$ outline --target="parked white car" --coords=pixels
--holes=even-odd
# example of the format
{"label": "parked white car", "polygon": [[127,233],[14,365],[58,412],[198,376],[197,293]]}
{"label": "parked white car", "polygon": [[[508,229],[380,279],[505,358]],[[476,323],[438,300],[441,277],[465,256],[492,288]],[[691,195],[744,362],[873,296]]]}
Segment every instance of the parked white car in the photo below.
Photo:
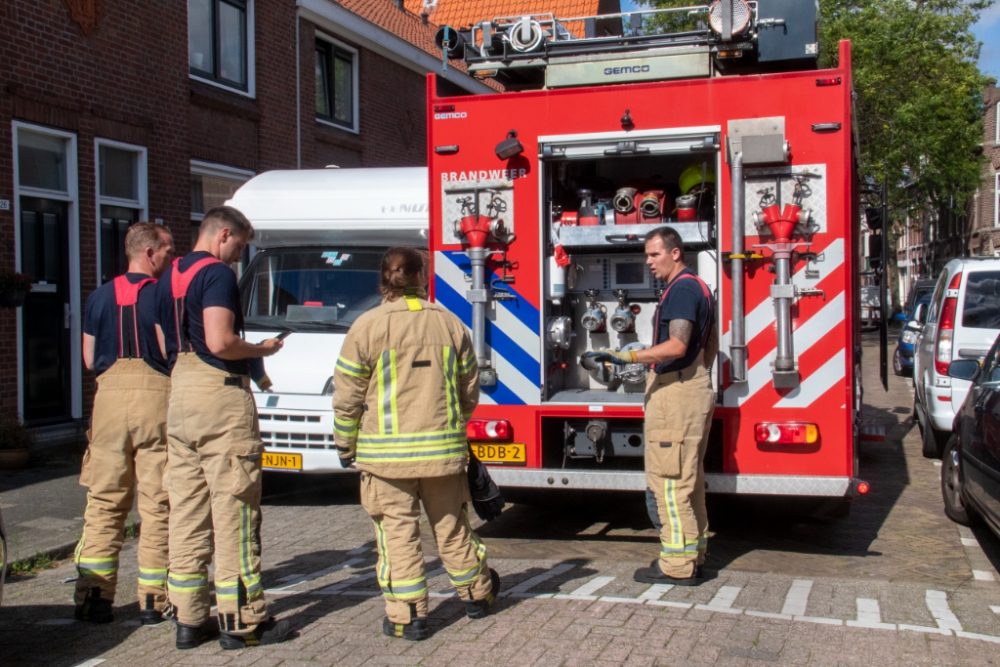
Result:
{"label": "parked white car", "polygon": [[957,359],[981,359],[989,350],[1000,331],[1000,258],[965,258],[951,260],[945,267],[935,286],[926,320],[917,338],[914,357],[914,412],[923,433],[923,455],[932,458],[939,458],[952,429],[954,419],[971,387],[969,381],[948,377],[948,364]]}

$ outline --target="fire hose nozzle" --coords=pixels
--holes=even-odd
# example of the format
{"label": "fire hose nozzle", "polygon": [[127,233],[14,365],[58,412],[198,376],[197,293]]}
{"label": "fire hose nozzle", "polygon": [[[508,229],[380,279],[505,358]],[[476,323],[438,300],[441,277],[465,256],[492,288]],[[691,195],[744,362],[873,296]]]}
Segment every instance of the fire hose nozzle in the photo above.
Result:
{"label": "fire hose nozzle", "polygon": [[616,193],[613,201],[613,205],[616,211],[624,214],[630,212],[634,206],[634,200],[636,193],[636,188],[625,187],[619,189]]}

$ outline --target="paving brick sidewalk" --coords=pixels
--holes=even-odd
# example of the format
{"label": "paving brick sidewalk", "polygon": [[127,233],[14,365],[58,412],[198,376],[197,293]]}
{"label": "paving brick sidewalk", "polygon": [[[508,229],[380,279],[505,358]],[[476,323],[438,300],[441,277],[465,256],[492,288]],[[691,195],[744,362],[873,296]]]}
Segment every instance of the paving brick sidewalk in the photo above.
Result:
{"label": "paving brick sidewalk", "polygon": [[[888,441],[864,446],[860,474],[874,486],[870,497],[857,503],[850,517],[837,520],[787,520],[728,506],[733,516],[716,516],[711,559],[714,579],[695,589],[654,590],[630,580],[633,568],[647,564],[656,549],[656,539],[642,519],[641,503],[611,501],[609,506],[517,506],[482,531],[507,591],[495,615],[480,621],[466,620],[443,575],[432,578],[431,639],[415,645],[381,636],[382,603],[371,574],[374,559],[371,522],[355,501],[355,488],[349,481],[324,496],[273,498],[264,511],[264,578],[273,612],[292,621],[300,635],[287,644],[225,653],[214,643],[186,652],[174,651],[172,627],[140,628],[136,603],[134,542],[123,553],[116,623],[98,627],[72,622],[71,583],[59,583],[75,575],[71,563],[9,584],[0,613],[0,665],[76,666],[157,665],[515,665],[519,666],[628,665],[1000,665],[1000,620],[990,605],[1000,605],[1000,584],[988,554],[1000,553],[1000,543],[988,531],[961,531],[941,515],[938,468],[919,454],[919,436],[909,416],[909,395],[905,381],[893,377],[889,395],[875,388],[871,371],[866,378],[866,418],[888,426]],[[429,572],[439,567],[432,544],[425,541]]]}

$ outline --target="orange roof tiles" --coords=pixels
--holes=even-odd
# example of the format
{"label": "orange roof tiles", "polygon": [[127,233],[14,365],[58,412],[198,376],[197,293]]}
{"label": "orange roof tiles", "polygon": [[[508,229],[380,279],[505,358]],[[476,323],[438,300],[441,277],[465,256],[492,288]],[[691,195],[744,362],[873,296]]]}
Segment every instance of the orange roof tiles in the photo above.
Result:
{"label": "orange roof tiles", "polygon": [[[425,25],[419,13],[399,9],[393,0],[334,0],[339,4],[352,13],[390,32],[436,57],[441,58],[441,51],[434,45],[434,36],[438,26],[430,23]],[[448,65],[465,71],[464,63],[453,60]],[[423,0],[417,0],[419,5]]]}
{"label": "orange roof tiles", "polygon": [[[517,16],[529,14],[552,13],[557,18],[566,18],[596,15],[600,13],[614,13],[619,11],[619,4],[618,0],[531,0],[436,0],[436,6],[427,9],[429,16],[429,21],[437,25],[446,25],[456,28],[464,28],[477,22],[503,16]],[[425,9],[425,0],[404,0],[406,9],[419,16]],[[565,26],[582,38],[582,24],[578,22]]]}

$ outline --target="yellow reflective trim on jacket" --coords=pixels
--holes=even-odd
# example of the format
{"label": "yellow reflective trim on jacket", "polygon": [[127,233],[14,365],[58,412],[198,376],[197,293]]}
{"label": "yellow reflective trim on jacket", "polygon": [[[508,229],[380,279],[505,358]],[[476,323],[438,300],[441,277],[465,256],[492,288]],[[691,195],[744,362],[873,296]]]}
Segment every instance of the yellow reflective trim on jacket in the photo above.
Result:
{"label": "yellow reflective trim on jacket", "polygon": [[360,364],[349,360],[342,356],[339,356],[335,366],[347,374],[364,379],[368,379],[371,375],[371,368],[363,364]]}
{"label": "yellow reflective trim on jacket", "polygon": [[419,299],[413,296],[404,296],[405,301],[410,311],[419,311],[423,309],[419,301]]}
{"label": "yellow reflective trim on jacket", "polygon": [[334,430],[346,436],[350,436],[358,434],[359,430],[359,419],[353,420],[349,420],[341,419],[335,416],[334,419]]}
{"label": "yellow reflective trim on jacket", "polygon": [[446,345],[443,349],[443,367],[445,383],[445,389],[448,418],[448,425],[453,428],[460,426],[459,421],[460,408],[458,398],[456,362],[456,356],[454,348]]}
{"label": "yellow reflective trim on jacket", "polygon": [[396,355],[395,350],[382,351],[376,367],[378,390],[377,402],[379,430],[379,434],[394,434],[398,431],[397,418],[396,387],[398,383],[396,367]]}
{"label": "yellow reflective trim on jacket", "polygon": [[471,372],[477,368],[477,361],[476,357],[472,356],[462,360],[459,364],[459,371],[460,375],[465,375]]}

